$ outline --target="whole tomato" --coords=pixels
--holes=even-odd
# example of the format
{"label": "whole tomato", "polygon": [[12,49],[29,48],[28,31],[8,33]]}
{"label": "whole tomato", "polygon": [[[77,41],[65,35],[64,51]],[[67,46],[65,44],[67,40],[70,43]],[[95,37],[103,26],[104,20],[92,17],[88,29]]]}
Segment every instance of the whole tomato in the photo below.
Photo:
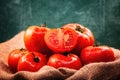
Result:
{"label": "whole tomato", "polygon": [[8,56],[8,64],[11,70],[11,71],[16,72],[17,72],[17,68],[18,62],[20,58],[21,57],[27,53],[28,52],[24,49],[23,48],[19,49],[15,49],[10,52]]}
{"label": "whole tomato", "polygon": [[18,64],[18,68],[17,66],[18,71],[29,71],[33,72],[37,71],[46,64],[46,59],[45,55],[41,54],[43,53],[34,52],[30,52],[20,58]]}
{"label": "whole tomato", "polygon": [[105,62],[114,61],[115,60],[114,53],[110,47],[106,46],[89,46],[85,48],[81,51],[80,56],[82,63],[85,64],[96,62]]}
{"label": "whole tomato", "polygon": [[77,23],[69,23],[71,24],[67,24],[61,27],[64,28],[68,28],[68,27],[73,29],[76,30],[76,31],[78,35],[77,45],[75,47],[72,52],[78,54],[80,53],[82,49],[88,46],[93,46],[94,44],[94,36],[91,30],[86,27],[83,26]]}
{"label": "whole tomato", "polygon": [[46,32],[44,39],[45,37],[45,41],[47,45],[53,52],[60,53],[68,52],[72,50],[75,46],[76,45],[78,36],[75,30],[68,28],[62,29],[58,28],[56,29],[52,29]]}
{"label": "whole tomato", "polygon": [[52,52],[46,45],[45,41],[44,40],[44,36],[47,31],[51,29],[49,27],[48,29],[45,25],[43,26],[29,26],[26,30],[24,36],[24,42],[26,49],[30,51],[34,51],[42,53],[46,55],[51,55],[52,53]]}
{"label": "whole tomato", "polygon": [[56,68],[63,67],[74,69],[78,69],[77,70],[81,68],[82,66],[80,59],[77,55],[71,53],[66,55],[62,54],[56,54],[58,53],[54,54],[49,58],[47,65],[51,66]]}

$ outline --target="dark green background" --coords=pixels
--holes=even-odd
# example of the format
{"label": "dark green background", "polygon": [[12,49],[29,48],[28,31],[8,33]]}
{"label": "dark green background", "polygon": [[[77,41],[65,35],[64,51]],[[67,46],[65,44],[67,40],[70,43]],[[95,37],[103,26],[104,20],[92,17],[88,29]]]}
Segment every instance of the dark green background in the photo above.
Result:
{"label": "dark green background", "polygon": [[59,27],[65,24],[76,22],[74,23],[79,23],[91,29],[95,36],[95,39],[103,44],[111,46],[116,48],[120,48],[120,42],[119,44],[120,39],[120,35],[119,37],[120,31],[120,0],[1,0],[0,3],[0,42],[3,42],[11,38],[16,34],[23,30],[24,30],[30,25],[39,25],[44,23],[45,21],[48,27]]}

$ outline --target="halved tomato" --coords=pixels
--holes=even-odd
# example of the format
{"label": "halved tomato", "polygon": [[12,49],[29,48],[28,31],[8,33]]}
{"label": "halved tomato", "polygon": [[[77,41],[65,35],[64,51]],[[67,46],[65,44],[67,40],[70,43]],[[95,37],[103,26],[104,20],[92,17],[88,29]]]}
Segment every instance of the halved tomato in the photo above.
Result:
{"label": "halved tomato", "polygon": [[77,42],[78,35],[74,29],[68,28],[62,29],[58,28],[56,29],[52,29],[46,32],[45,36],[44,37],[46,43],[49,48],[54,52],[64,53],[65,52],[70,52],[75,46]]}

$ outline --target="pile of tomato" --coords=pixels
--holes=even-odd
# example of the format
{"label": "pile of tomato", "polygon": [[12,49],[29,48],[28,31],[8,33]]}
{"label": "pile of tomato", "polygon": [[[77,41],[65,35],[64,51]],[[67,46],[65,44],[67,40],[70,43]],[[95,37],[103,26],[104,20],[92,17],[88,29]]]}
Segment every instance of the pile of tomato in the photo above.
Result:
{"label": "pile of tomato", "polygon": [[94,36],[91,30],[86,27],[81,25],[77,23],[71,23],[63,25],[59,28],[49,28],[45,25],[37,26],[29,26],[26,30],[24,34],[24,42],[26,49],[20,48],[22,49],[15,49],[9,53],[8,60],[8,64],[10,68],[13,72],[22,71],[33,71],[33,72],[37,71],[42,67],[46,65],[51,66],[55,68],[64,67],[78,70],[79,69],[83,66],[90,63],[97,62],[105,62],[114,61],[115,59],[114,54],[112,50],[109,46],[99,45],[95,46],[95,41]]}

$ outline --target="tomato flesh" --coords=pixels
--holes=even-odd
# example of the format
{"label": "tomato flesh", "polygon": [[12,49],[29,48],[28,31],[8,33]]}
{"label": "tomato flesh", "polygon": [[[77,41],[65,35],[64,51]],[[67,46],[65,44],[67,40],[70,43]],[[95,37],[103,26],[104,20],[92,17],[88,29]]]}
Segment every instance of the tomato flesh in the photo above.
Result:
{"label": "tomato flesh", "polygon": [[76,32],[75,31],[75,30],[68,28],[64,29],[53,29],[48,31],[45,35],[45,41],[49,48],[55,52],[60,52],[60,53],[64,52],[68,52],[71,51],[76,44],[77,40],[77,36],[78,36]]}

